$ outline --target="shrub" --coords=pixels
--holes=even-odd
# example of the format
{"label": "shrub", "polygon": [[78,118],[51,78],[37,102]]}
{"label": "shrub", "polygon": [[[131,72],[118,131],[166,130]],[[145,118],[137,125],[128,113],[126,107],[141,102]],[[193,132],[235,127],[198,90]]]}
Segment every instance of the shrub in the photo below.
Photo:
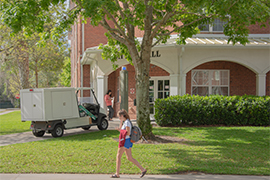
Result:
{"label": "shrub", "polygon": [[242,96],[225,96],[217,95],[205,96],[185,95],[183,96],[171,96],[165,99],[157,99],[155,102],[155,118],[157,123],[161,126],[169,126],[192,125],[239,125],[262,126],[268,126],[270,122],[270,96],[259,97],[261,96],[252,96],[248,95]]}

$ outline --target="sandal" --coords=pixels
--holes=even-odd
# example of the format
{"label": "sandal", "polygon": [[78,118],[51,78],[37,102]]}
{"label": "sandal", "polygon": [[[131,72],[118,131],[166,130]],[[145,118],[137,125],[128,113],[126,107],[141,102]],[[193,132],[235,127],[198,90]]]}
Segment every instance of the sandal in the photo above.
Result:
{"label": "sandal", "polygon": [[147,170],[143,171],[140,177],[141,178],[146,174]]}
{"label": "sandal", "polygon": [[112,178],[120,178],[120,176],[118,176],[115,174],[110,177]]}

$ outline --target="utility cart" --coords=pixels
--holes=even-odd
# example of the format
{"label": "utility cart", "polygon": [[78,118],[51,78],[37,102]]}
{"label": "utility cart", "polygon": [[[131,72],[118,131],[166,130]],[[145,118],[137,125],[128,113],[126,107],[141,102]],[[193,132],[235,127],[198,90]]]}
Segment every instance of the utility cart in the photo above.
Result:
{"label": "utility cart", "polygon": [[[98,102],[93,89],[91,88],[38,88],[34,89],[23,89],[20,91],[21,103],[21,122],[31,121],[31,128],[34,136],[38,137],[42,137],[45,133],[50,133],[54,137],[60,137],[64,134],[64,129],[81,128],[88,130],[92,126],[97,126],[99,130],[106,130],[108,127],[107,114],[105,110],[101,108]],[[90,90],[93,102],[79,104],[77,96],[80,90]]]}

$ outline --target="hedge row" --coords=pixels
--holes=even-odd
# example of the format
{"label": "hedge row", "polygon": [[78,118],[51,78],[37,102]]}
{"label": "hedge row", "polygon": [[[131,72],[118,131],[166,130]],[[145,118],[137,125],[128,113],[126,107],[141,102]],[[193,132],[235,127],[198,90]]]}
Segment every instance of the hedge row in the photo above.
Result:
{"label": "hedge row", "polygon": [[218,95],[204,96],[197,96],[186,95],[182,96],[172,96],[165,99],[157,99],[155,102],[155,118],[158,125],[163,126],[170,126],[193,125],[240,125],[263,126],[268,126],[270,123],[270,97],[268,96],[263,97],[255,96],[222,96]]}

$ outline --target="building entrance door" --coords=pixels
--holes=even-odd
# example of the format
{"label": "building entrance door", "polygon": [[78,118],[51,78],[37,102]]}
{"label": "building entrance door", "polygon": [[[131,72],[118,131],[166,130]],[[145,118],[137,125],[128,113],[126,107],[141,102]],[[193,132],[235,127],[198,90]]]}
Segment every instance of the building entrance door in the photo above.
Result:
{"label": "building entrance door", "polygon": [[150,115],[150,119],[154,119],[155,110],[154,105],[155,99],[159,98],[162,99],[166,98],[170,96],[170,82],[169,77],[152,77],[149,82],[149,101]]}

